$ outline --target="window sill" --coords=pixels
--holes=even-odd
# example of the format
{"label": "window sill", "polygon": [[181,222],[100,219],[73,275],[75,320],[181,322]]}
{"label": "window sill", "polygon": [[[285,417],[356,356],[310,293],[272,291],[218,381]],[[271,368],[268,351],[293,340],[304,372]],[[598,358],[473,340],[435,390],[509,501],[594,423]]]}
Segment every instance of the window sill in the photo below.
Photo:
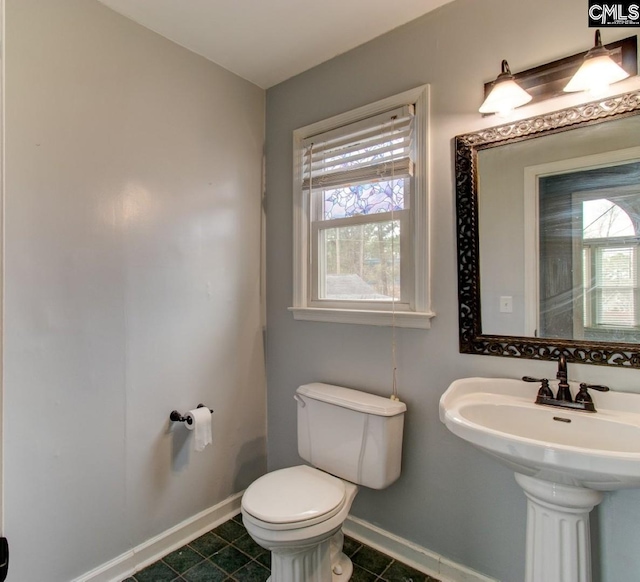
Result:
{"label": "window sill", "polygon": [[[367,325],[384,326],[392,326],[393,313],[389,311],[359,310],[326,308],[291,307],[288,309],[293,313],[294,319],[298,320]],[[436,315],[431,312],[417,312],[395,311],[395,326],[401,328],[430,329],[430,319]]]}

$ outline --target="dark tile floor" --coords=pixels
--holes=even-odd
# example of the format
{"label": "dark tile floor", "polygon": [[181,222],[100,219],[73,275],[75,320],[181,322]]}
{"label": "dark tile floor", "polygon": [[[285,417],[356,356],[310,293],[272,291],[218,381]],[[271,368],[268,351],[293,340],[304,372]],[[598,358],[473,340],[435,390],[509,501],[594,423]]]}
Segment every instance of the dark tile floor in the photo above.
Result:
{"label": "dark tile floor", "polygon": [[[254,542],[247,533],[239,515],[170,554],[124,581],[125,582],[265,582],[270,574],[270,554]],[[415,570],[349,537],[345,537],[344,551],[352,559],[354,566],[351,582],[439,582],[435,579]]]}

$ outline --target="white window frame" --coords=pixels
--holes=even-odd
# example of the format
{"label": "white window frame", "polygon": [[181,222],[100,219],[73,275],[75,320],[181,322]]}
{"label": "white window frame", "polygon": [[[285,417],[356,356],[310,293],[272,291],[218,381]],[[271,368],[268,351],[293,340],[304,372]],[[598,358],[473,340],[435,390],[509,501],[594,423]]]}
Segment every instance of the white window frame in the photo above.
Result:
{"label": "white window frame", "polygon": [[[604,286],[597,285],[584,290],[586,310],[575,308],[576,315],[574,327],[578,326],[578,332],[582,338],[586,331],[599,331],[614,330],[620,332],[637,333],[640,329],[639,290],[637,286],[628,288],[633,290],[634,300],[634,324],[630,326],[621,326],[613,324],[597,324],[600,301]],[[605,250],[615,249],[616,247],[629,248],[633,249],[633,259],[636,273],[640,272],[640,241],[637,237],[629,238],[617,243],[616,238],[595,240],[588,243],[583,243],[583,250],[587,250],[589,263],[587,265],[585,260],[581,262],[582,270],[592,278],[596,277],[594,265],[598,258],[597,254]]]}
{"label": "white window frame", "polygon": [[[634,236],[616,237],[601,239],[586,239],[576,236],[573,243],[574,281],[574,288],[579,290],[574,305],[574,337],[583,340],[588,332],[597,332],[609,330],[621,332],[636,333],[640,330],[638,307],[638,287],[634,288],[635,309],[634,314],[635,324],[631,326],[620,326],[597,323],[597,313],[599,305],[599,297],[602,291],[602,286],[590,287],[586,290],[583,283],[585,268],[589,275],[589,279],[595,279],[594,266],[597,253],[605,249],[611,249],[617,247],[633,247],[637,273],[640,266],[640,244],[638,233]],[[572,196],[574,205],[580,204],[584,201],[601,198],[610,200],[615,204],[615,198],[628,192],[634,193],[638,190],[636,186],[621,186],[608,189],[596,190],[585,192],[574,192]],[[574,232],[582,233],[582,212],[574,214]],[[586,265],[582,254],[586,248],[589,260]]]}
{"label": "white window frame", "polygon": [[[429,85],[424,85],[414,89],[298,129],[293,132],[293,306],[289,308],[296,320],[316,321],[404,327],[427,329],[434,314],[430,307],[429,208],[429,183],[428,168],[429,152],[428,133],[429,111]],[[412,103],[415,109],[415,151],[412,205],[412,222],[409,240],[401,241],[410,263],[402,268],[411,272],[404,277],[410,281],[411,305],[401,301],[383,306],[369,302],[350,301],[347,308],[344,303],[314,302],[311,266],[312,236],[310,199],[309,192],[303,190],[302,160],[303,141],[308,138],[385,112]]]}

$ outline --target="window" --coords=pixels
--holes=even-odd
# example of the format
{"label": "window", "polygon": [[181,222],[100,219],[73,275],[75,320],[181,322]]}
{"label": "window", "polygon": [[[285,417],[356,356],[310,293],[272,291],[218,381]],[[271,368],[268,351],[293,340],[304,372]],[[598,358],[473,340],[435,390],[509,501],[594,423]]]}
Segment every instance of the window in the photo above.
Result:
{"label": "window", "polygon": [[[582,260],[583,314],[581,321],[583,330],[602,330],[634,331],[640,327],[640,306],[638,302],[638,284],[639,240],[630,216],[621,206],[606,197],[581,201],[582,225]],[[619,202],[624,203],[624,196],[619,196]],[[618,197],[611,196],[614,200]]]}
{"label": "window", "polygon": [[394,321],[397,326],[428,328],[432,314],[429,309],[427,226],[427,140],[428,88],[425,86],[339,116],[294,131],[294,305],[291,309],[296,319],[386,325]]}

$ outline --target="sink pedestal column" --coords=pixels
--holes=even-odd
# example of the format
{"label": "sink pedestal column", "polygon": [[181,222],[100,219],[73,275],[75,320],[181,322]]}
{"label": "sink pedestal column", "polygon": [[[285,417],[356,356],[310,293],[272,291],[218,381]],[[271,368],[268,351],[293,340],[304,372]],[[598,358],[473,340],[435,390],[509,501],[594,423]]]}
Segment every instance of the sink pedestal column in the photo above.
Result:
{"label": "sink pedestal column", "polygon": [[528,499],[526,562],[526,582],[591,582],[591,564],[589,518],[590,511],[602,501],[603,496],[601,492],[579,487],[558,484],[516,473],[516,480],[523,489]]}

